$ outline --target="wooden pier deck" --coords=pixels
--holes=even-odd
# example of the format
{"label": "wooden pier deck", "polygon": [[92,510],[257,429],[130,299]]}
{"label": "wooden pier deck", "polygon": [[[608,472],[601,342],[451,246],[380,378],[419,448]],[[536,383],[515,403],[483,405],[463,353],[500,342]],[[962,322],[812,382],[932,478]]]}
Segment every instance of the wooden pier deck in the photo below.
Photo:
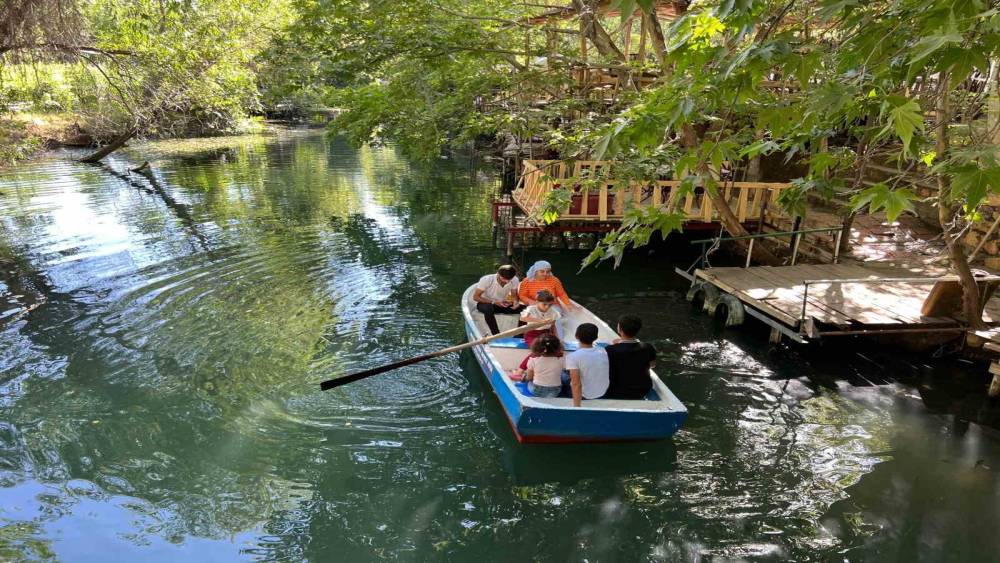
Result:
{"label": "wooden pier deck", "polygon": [[[928,332],[961,332],[967,330],[967,325],[962,319],[952,316],[925,316],[920,312],[934,283],[943,277],[927,272],[884,264],[823,264],[773,267],[721,267],[695,270],[693,282],[703,281],[739,299],[747,308],[748,313],[763,320],[798,341],[829,336],[857,334],[894,334]],[[994,297],[987,302],[983,320],[990,326],[1000,326],[1000,298]]]}
{"label": "wooden pier deck", "polygon": [[992,360],[989,367],[989,373],[991,376],[991,382],[988,391],[989,397],[996,397],[1000,396],[1000,327],[994,327],[990,329],[981,331],[970,331],[968,335],[967,344],[972,342],[974,347],[980,347]]}

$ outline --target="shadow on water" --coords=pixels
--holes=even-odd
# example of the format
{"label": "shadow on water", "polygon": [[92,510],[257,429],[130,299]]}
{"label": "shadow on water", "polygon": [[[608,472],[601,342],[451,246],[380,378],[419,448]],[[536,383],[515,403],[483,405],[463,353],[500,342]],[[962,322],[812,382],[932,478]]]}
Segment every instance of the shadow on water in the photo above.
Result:
{"label": "shadow on water", "polygon": [[588,479],[617,479],[646,474],[670,473],[676,466],[677,452],[672,440],[645,442],[595,444],[523,444],[518,442],[503,409],[474,356],[470,351],[462,351],[460,363],[464,374],[468,380],[470,389],[482,403],[488,427],[501,442],[503,467],[509,473],[515,484],[524,485],[547,483],[571,484]]}

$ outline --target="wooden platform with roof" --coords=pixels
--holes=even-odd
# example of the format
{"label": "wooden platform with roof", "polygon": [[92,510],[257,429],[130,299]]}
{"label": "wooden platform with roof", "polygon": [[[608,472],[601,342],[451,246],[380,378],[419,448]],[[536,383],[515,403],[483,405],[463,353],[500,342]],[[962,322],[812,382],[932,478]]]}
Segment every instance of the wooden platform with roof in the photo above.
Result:
{"label": "wooden platform with roof", "polygon": [[[671,207],[684,213],[686,230],[713,229],[718,228],[718,214],[705,188],[697,187],[679,196],[681,181],[656,179],[639,181],[619,180],[608,176],[609,163],[604,161],[587,161],[525,160],[519,181],[508,198],[494,202],[493,222],[507,234],[509,255],[514,235],[519,233],[536,232],[607,232],[619,226],[629,208],[654,206],[666,209]],[[719,189],[740,222],[755,226],[758,230],[782,217],[782,212],[777,202],[781,191],[790,187],[787,183],[721,181]],[[548,222],[543,219],[543,212],[552,193],[557,190],[568,191],[569,200],[554,221]]]}

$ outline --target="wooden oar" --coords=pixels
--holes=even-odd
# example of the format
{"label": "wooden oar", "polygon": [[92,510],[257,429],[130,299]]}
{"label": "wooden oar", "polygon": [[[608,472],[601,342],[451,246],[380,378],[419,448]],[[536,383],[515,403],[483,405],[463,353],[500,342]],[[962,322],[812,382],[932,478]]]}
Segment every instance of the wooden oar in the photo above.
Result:
{"label": "wooden oar", "polygon": [[539,329],[553,323],[549,322],[539,322],[529,324],[512,329],[474,341],[443,349],[430,353],[414,357],[390,364],[325,381],[320,384],[321,390],[327,390],[372,376],[458,351],[475,346],[484,344],[497,339],[515,336],[530,330]]}

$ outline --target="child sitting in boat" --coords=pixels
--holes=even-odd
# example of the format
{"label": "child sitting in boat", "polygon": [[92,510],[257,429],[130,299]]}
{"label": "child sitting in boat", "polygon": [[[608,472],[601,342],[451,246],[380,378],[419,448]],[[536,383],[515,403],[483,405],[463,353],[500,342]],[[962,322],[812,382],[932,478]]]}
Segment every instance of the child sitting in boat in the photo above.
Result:
{"label": "child sitting in boat", "polygon": [[520,316],[521,322],[526,324],[549,321],[553,322],[550,326],[542,329],[531,330],[525,333],[524,337],[525,341],[530,349],[534,340],[544,334],[550,334],[555,333],[558,337],[558,329],[556,328],[561,315],[558,309],[554,307],[556,300],[554,295],[547,290],[537,291],[535,303],[526,307]]}
{"label": "child sitting in boat", "polygon": [[527,360],[527,370],[524,376],[524,380],[528,381],[528,389],[533,396],[545,398],[557,397],[562,389],[562,375],[565,365],[561,341],[557,337],[551,334],[544,334],[533,341],[531,348],[532,354]]}
{"label": "child sitting in boat", "polygon": [[607,398],[636,400],[644,398],[652,388],[650,371],[656,364],[656,351],[650,344],[638,341],[637,337],[642,325],[641,318],[631,315],[623,315],[618,319],[617,330],[619,337],[610,345],[605,348],[608,357],[610,376],[609,387],[606,396]]}
{"label": "child sitting in boat", "polygon": [[603,397],[609,386],[609,359],[604,349],[593,346],[599,335],[599,328],[594,323],[581,323],[577,328],[575,335],[579,343],[579,349],[566,355],[566,368],[569,372],[573,403],[574,407],[581,407],[581,399],[597,399]]}
{"label": "child sitting in boat", "polygon": [[[545,328],[531,330],[525,333],[524,339],[529,349],[534,350],[533,343],[542,336],[550,335],[559,340],[557,331],[558,321],[561,317],[559,310],[554,306],[556,301],[554,295],[546,290],[541,290],[536,295],[536,303],[529,306],[521,313],[521,323],[524,324],[551,321],[551,325]],[[528,367],[528,361],[536,355],[532,353],[522,361],[518,368],[510,373],[510,377],[515,380],[520,380]],[[563,354],[560,346],[559,357]]]}

